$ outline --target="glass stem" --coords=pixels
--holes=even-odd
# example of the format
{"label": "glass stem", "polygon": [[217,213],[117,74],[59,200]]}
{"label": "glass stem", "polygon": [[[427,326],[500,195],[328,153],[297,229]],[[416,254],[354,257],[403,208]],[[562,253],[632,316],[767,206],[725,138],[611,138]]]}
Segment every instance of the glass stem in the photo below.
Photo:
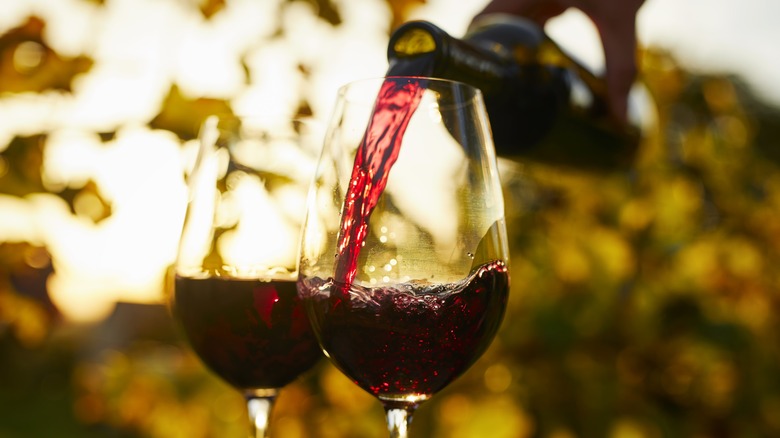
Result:
{"label": "glass stem", "polygon": [[270,423],[271,413],[277,394],[277,390],[273,389],[264,389],[260,390],[248,390],[243,393],[247,402],[248,413],[250,424],[250,429],[252,432],[251,438],[267,438]]}
{"label": "glass stem", "polygon": [[407,438],[408,434],[409,426],[411,422],[414,411],[414,407],[396,407],[386,406],[385,409],[390,437],[391,438]]}

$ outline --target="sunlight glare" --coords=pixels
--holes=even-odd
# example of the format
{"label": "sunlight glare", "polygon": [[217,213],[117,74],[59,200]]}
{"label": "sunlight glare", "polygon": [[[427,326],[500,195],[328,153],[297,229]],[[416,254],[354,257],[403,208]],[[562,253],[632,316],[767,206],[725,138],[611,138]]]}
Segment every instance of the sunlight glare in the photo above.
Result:
{"label": "sunlight glare", "polygon": [[[68,173],[67,160],[48,161],[49,174],[64,179],[71,175],[74,179],[84,178],[84,172],[91,171],[89,177],[95,180],[103,197],[112,205],[112,215],[97,224],[72,214],[60,198],[37,198],[35,206],[43,238],[53,255],[55,271],[50,282],[50,293],[58,306],[69,319],[82,321],[103,316],[109,304],[117,301],[158,302],[161,298],[161,288],[167,267],[172,263],[179,234],[186,196],[183,181],[179,175],[182,167],[178,142],[172,134],[143,128],[132,128],[118,132],[116,139],[106,145],[99,154],[93,154],[92,161],[77,172]],[[79,161],[90,162],[85,153],[89,148],[72,141],[70,149],[80,150],[83,156]],[[55,136],[54,150],[69,147],[63,137]]]}
{"label": "sunlight glare", "polygon": [[55,131],[48,136],[42,171],[43,184],[51,191],[56,192],[68,187],[79,188],[84,186],[90,177],[94,175],[103,149],[98,135],[94,133],[75,129],[65,129]]}
{"label": "sunlight glare", "polygon": [[236,1],[226,3],[226,7],[209,20],[200,16],[192,17],[182,30],[182,34],[179,38],[180,46],[176,52],[175,81],[187,95],[201,97],[230,98],[246,88],[245,55],[256,46],[264,46],[266,41],[276,30],[276,17],[279,4],[271,1]]}
{"label": "sunlight glare", "polygon": [[43,33],[46,44],[60,54],[69,57],[74,57],[90,51],[98,39],[94,38],[100,28],[101,6],[93,2],[87,2],[80,0],[65,0],[51,1],[39,0],[32,7],[34,13],[42,18],[46,23]]}
{"label": "sunlight glare", "polygon": [[254,268],[295,267],[297,254],[298,230],[294,223],[290,223],[279,211],[260,180],[255,176],[243,174],[229,193],[240,210],[241,217],[235,228],[227,231],[218,239],[217,247],[225,264]]}
{"label": "sunlight glare", "polygon": [[2,194],[0,194],[0,209],[3,213],[0,217],[0,242],[19,242],[24,241],[29,242],[34,245],[39,245],[43,244],[36,222],[35,212],[28,199]]}
{"label": "sunlight glare", "polygon": [[0,99],[0,120],[7,121],[13,121],[13,123],[0,123],[0,153],[6,148],[14,136],[29,136],[48,131],[55,127],[63,110],[68,107],[68,97],[61,92],[53,91],[49,91],[41,93],[22,93],[6,96]]}
{"label": "sunlight glare", "polygon": [[299,102],[300,88],[302,80],[301,74],[297,67],[297,61],[282,40],[265,44],[251,51],[244,60],[250,71],[250,85],[233,100],[233,105],[237,113],[244,114],[285,115],[294,114]]}
{"label": "sunlight glare", "polygon": [[551,19],[545,27],[545,31],[567,52],[592,71],[598,74],[603,74],[604,70],[605,60],[600,37],[595,24],[581,11],[572,8],[560,15]]}

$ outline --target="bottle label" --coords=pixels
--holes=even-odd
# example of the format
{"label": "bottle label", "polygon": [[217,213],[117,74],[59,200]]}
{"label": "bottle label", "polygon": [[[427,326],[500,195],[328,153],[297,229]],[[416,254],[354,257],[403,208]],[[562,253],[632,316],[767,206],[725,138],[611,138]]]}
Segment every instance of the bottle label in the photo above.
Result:
{"label": "bottle label", "polygon": [[398,37],[392,49],[398,54],[410,56],[420,54],[430,53],[436,50],[436,43],[432,35],[424,29],[412,29]]}

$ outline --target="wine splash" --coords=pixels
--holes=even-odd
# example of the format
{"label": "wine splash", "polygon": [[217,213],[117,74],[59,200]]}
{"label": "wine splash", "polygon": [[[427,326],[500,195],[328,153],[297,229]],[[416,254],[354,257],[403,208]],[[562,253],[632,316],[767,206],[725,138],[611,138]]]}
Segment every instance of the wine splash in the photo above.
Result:
{"label": "wine splash", "polygon": [[353,169],[342,211],[342,218],[339,235],[337,260],[334,279],[340,284],[349,285],[353,282],[356,275],[358,256],[367,235],[370,216],[385,188],[390,171],[399,154],[403,137],[409,122],[420,101],[426,86],[426,81],[419,79],[405,79],[388,77],[384,80],[378,95],[372,115],[354,161]]}

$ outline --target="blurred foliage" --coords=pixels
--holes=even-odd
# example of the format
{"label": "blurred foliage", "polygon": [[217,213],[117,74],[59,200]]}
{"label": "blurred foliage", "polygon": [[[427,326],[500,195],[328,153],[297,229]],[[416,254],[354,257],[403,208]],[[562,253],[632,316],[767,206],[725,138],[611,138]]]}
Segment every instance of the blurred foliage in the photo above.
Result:
{"label": "blurred foliage", "polygon": [[204,0],[200,2],[200,10],[204,17],[210,18],[214,15],[225,8],[225,0]]}
{"label": "blurred foliage", "polygon": [[2,243],[0,247],[0,335],[13,337],[20,345],[33,348],[43,343],[59,315],[56,309],[48,298],[45,282],[47,276],[51,271],[51,261],[48,252],[43,248],[25,243]]}
{"label": "blurred foliage", "polygon": [[27,137],[15,137],[0,154],[0,193],[20,198],[37,193],[54,193],[67,203],[73,213],[97,223],[111,215],[111,205],[101,195],[98,185],[90,179],[81,187],[76,188],[70,187],[60,188],[55,192],[47,188],[43,181],[42,175],[43,153],[44,145],[47,138],[47,134],[37,134]]}
{"label": "blurred foliage", "polygon": [[173,85],[166,97],[161,111],[150,123],[151,128],[167,130],[176,133],[178,137],[184,140],[189,140],[197,138],[199,128],[208,116],[214,114],[232,114],[228,101],[217,99],[203,98],[191,99],[181,93],[178,87]]}
{"label": "blurred foliage", "polygon": [[87,57],[81,56],[73,58],[63,57],[51,49],[45,42],[43,36],[45,22],[37,17],[30,17],[24,24],[0,36],[0,92],[43,92],[49,90],[71,91],[71,82],[76,75],[87,72],[93,64],[92,60]]}
{"label": "blurred foliage", "polygon": [[86,181],[81,187],[64,187],[53,190],[46,187],[42,176],[44,147],[48,134],[36,134],[25,137],[14,137],[0,154],[0,193],[20,198],[37,193],[48,193],[55,194],[67,203],[72,213],[96,223],[110,216],[112,208],[110,202],[104,199],[97,184],[91,180]]}
{"label": "blurred foliage", "polygon": [[0,157],[5,164],[5,172],[0,173],[0,186],[4,194],[20,197],[33,193],[46,192],[41,175],[43,160],[43,151],[46,135],[42,134],[26,137],[16,137],[6,146],[4,151],[0,152]]}
{"label": "blurred foliage", "polygon": [[[514,166],[503,175],[511,246],[511,302],[498,340],[468,373],[419,409],[412,428],[412,437],[647,437],[780,437],[779,289],[780,227],[780,111],[758,100],[737,77],[697,76],[685,71],[666,53],[647,49],[641,56],[642,77],[657,106],[658,125],[646,135],[636,166],[629,172],[605,175],[583,174],[529,163]],[[0,252],[0,437],[204,437],[245,435],[247,421],[241,396],[209,373],[181,342],[163,306],[119,305],[113,315],[97,327],[64,325],[46,293],[46,282],[55,265],[46,249],[27,242],[4,242]],[[271,432],[280,437],[386,437],[381,406],[325,362],[283,391],[274,412]],[[87,71],[92,61],[59,57],[40,38],[44,23],[35,18],[0,37],[0,93],[67,91],[74,76]],[[43,133],[13,139],[0,155],[0,193],[18,197],[47,190],[41,179]],[[152,127],[174,132],[183,140],[194,138],[199,122],[210,113],[230,109],[226,101],[190,99],[173,87]],[[79,196],[100,196],[100,188],[92,182],[58,194],[74,206]],[[340,19],[335,2],[316,0],[321,19],[336,25]],[[395,25],[420,0],[389,1]],[[198,6],[207,18],[224,6],[222,1],[201,1]],[[102,210],[86,215],[95,222],[112,214],[105,201]]]}

